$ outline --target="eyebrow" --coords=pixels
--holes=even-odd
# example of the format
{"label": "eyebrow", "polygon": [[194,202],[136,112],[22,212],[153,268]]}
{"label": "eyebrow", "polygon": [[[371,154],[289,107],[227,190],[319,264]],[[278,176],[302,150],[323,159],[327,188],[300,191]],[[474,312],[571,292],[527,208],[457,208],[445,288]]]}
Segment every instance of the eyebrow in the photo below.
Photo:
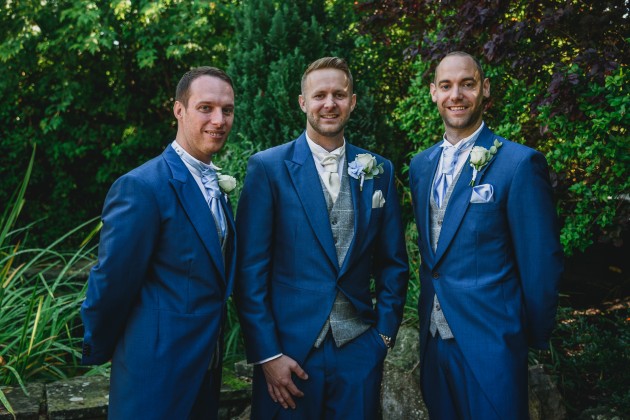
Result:
{"label": "eyebrow", "polygon": [[[461,82],[473,81],[476,82],[476,81],[475,77],[466,77],[461,80]],[[439,81],[438,80],[437,84],[448,83],[452,83],[452,81],[448,79],[444,79]]]}

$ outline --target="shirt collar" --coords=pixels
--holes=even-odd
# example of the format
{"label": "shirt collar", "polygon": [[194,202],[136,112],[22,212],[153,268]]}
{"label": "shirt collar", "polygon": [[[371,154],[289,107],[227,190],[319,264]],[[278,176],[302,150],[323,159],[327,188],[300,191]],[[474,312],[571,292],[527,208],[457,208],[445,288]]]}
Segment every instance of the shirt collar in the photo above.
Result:
{"label": "shirt collar", "polygon": [[473,138],[477,139],[476,138],[484,127],[486,123],[482,122],[479,128],[469,136],[460,140],[459,142],[454,145],[449,142],[446,138],[446,132],[443,137],[443,141],[441,145],[442,148],[451,147],[458,148],[462,148],[463,151],[468,148],[474,144],[474,141],[469,143],[468,140]]}
{"label": "shirt collar", "polygon": [[306,140],[309,147],[313,155],[318,156],[325,155],[330,153],[335,154],[340,156],[340,157],[344,155],[345,151],[345,144],[346,146],[345,137],[343,144],[338,148],[330,152],[325,149],[321,146],[316,143],[305,133]]}

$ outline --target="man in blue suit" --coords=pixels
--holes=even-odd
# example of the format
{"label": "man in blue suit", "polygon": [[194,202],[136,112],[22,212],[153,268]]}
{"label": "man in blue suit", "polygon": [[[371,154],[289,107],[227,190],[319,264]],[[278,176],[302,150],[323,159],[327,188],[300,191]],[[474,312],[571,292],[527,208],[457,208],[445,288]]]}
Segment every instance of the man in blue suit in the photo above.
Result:
{"label": "man in blue suit", "polygon": [[476,59],[463,52],[454,52],[447,55],[438,65],[430,91],[441,115],[445,128],[444,140],[415,156],[410,165],[410,184],[422,263],[420,268],[421,288],[419,307],[421,350],[421,388],[431,418],[442,420],[455,419],[528,419],[527,357],[529,348],[546,349],[554,323],[563,260],[556,215],[546,160],[539,152],[497,136],[482,121],[484,101],[490,94],[490,84]]}
{"label": "man in blue suit", "polygon": [[[344,60],[334,57],[326,57],[311,63],[304,73],[299,103],[307,118],[306,131],[295,140],[254,155],[250,160],[237,214],[237,229],[239,237],[237,274],[235,296],[245,338],[248,360],[255,364],[252,418],[351,419],[373,419],[377,416],[383,361],[401,322],[408,279],[408,265],[393,166],[390,161],[347,143],[344,139],[344,128],[356,103],[351,74]],[[374,297],[371,291],[371,277],[374,284]]]}
{"label": "man in blue suit", "polygon": [[112,360],[108,416],[112,419],[217,419],[221,372],[221,328],[225,318],[227,299],[231,292],[235,263],[235,226],[226,193],[233,187],[233,178],[217,173],[218,168],[211,163],[212,158],[225,144],[234,119],[234,93],[231,80],[224,71],[211,67],[200,67],[187,72],[178,84],[173,108],[178,127],[175,141],[159,156],[119,178],[109,190],[103,210],[98,262],[90,274],[86,299],[81,310],[85,330],[82,363],[99,364]]}

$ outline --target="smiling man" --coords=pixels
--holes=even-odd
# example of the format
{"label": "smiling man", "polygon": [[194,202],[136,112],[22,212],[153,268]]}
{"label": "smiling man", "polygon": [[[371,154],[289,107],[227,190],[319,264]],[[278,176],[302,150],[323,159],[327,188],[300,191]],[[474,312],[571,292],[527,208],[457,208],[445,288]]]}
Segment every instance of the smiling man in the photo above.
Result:
{"label": "smiling man", "polygon": [[563,258],[547,164],[543,155],[532,149],[497,136],[483,122],[484,101],[490,94],[490,84],[477,60],[465,52],[454,52],[447,55],[437,66],[430,92],[442,118],[445,130],[443,140],[414,157],[410,165],[410,184],[422,264],[420,268],[421,291],[418,309],[420,322],[422,394],[432,419],[528,419],[527,359],[529,346],[538,349],[546,349],[554,323]]}
{"label": "smiling man", "polygon": [[85,328],[82,363],[99,364],[112,360],[108,418],[113,419],[217,419],[221,376],[221,329],[226,313],[226,301],[231,291],[235,262],[235,229],[231,210],[219,185],[217,169],[211,162],[213,157],[225,144],[234,119],[234,93],[231,80],[223,71],[213,67],[200,67],[187,72],[178,83],[173,111],[178,126],[176,138],[161,155],[124,175],[113,184],[107,196],[103,210],[98,262],[90,274],[86,299],[82,306],[81,313]]}
{"label": "smiling man", "polygon": [[[334,57],[325,57],[312,63],[303,74],[299,104],[306,117],[306,131],[293,141],[257,154],[251,157],[237,213],[238,249],[238,267],[235,296],[245,338],[248,360],[255,365],[252,419],[373,419],[377,417],[383,361],[400,325],[408,280],[408,267],[399,203],[391,161],[347,143],[344,138],[344,129],[356,103],[351,74],[344,60]],[[370,290],[370,278],[374,278],[376,305]]]}

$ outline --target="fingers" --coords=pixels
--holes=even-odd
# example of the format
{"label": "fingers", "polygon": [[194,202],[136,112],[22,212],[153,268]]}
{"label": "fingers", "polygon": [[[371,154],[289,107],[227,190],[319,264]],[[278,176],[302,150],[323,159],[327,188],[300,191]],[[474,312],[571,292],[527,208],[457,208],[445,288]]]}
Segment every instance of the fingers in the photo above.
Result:
{"label": "fingers", "polygon": [[281,405],[285,409],[289,408],[296,409],[296,404],[293,397],[303,397],[303,393],[294,383],[291,376],[293,372],[301,379],[305,380],[309,377],[300,366],[292,359],[286,356],[279,357],[263,364],[262,368],[267,382],[268,392],[273,401]]}
{"label": "fingers", "polygon": [[308,375],[300,366],[300,365],[295,362],[296,363],[292,366],[291,367],[291,371],[302,380],[306,380],[308,379]]}
{"label": "fingers", "polygon": [[[268,384],[268,392],[272,400],[276,403],[280,404],[284,409],[288,409],[290,407],[295,410],[296,406],[295,402],[292,398],[286,387],[278,387]],[[300,397],[304,395],[299,395]]]}

